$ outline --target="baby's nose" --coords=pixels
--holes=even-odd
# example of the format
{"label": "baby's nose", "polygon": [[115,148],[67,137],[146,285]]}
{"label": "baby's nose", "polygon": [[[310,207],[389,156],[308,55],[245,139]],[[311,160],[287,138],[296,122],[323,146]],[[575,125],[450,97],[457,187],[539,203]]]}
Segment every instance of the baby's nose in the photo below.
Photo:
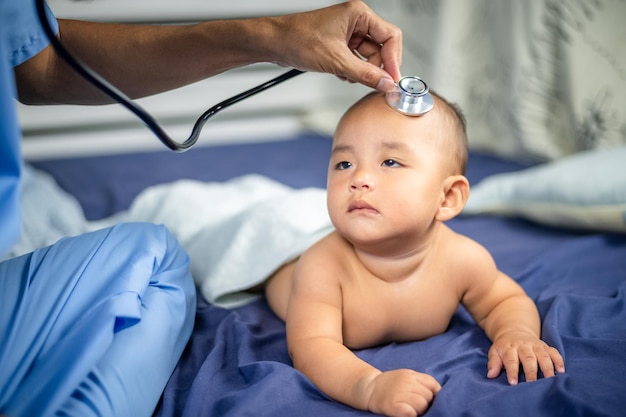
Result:
{"label": "baby's nose", "polygon": [[374,185],[374,180],[372,175],[368,173],[361,170],[361,171],[356,172],[351,183],[351,189],[356,190],[363,190],[361,189],[369,190],[373,189]]}

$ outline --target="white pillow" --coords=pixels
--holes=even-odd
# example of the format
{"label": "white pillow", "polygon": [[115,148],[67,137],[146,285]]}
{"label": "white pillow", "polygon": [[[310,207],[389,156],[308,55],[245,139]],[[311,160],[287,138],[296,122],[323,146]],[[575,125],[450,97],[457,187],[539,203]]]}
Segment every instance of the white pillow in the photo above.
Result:
{"label": "white pillow", "polygon": [[481,214],[485,213],[518,216],[548,225],[581,229],[626,233],[626,145],[615,148],[587,151],[520,171],[489,176],[473,187],[468,201],[462,214]]}

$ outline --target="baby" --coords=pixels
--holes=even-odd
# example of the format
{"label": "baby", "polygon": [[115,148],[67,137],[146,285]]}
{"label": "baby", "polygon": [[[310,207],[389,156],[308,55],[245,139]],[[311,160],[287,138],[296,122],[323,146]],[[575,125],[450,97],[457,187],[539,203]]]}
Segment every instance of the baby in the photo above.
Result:
{"label": "baby", "polygon": [[464,175],[467,155],[467,143],[464,118],[455,107],[437,95],[433,110],[419,118],[402,115],[386,105],[384,94],[371,93],[353,105],[340,120],[334,136],[327,179],[327,207],[335,230],[311,247],[296,260],[277,271],[267,284],[266,296],[274,312],[286,322],[288,348],[295,367],[306,375],[327,395],[352,407],[390,416],[413,416],[424,413],[441,387],[432,376],[408,368],[382,372],[360,359],[351,351],[387,343],[420,340],[445,332],[457,307],[462,304],[492,341],[488,356],[487,377],[494,378],[504,369],[510,384],[516,385],[521,364],[527,381],[537,380],[539,369],[545,378],[564,371],[564,362],[558,351],[540,339],[540,319],[535,305],[518,284],[498,269],[489,253],[480,244],[451,230],[443,223],[460,213],[469,195],[469,184]]}

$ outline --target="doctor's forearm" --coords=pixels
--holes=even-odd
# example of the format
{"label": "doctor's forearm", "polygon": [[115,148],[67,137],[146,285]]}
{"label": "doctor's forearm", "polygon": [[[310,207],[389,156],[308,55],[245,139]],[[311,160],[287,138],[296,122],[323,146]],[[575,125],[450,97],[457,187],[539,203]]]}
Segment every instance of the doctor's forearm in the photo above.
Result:
{"label": "doctor's forearm", "polygon": [[[222,22],[207,22],[195,25],[177,26],[165,26],[106,24],[75,21],[59,20],[59,35],[62,43],[74,54],[128,96],[135,98],[146,96],[169,90],[215,75],[232,68],[258,62],[277,60],[271,48],[274,33],[269,19],[256,19],[254,24],[249,20]],[[111,102],[108,98],[91,86],[48,49],[39,55],[16,70],[19,92],[21,101],[34,104],[63,103],[88,104],[101,104]]]}
{"label": "doctor's forearm", "polygon": [[[128,25],[59,20],[59,35],[62,42],[76,55],[127,95],[134,98],[150,95],[182,86],[236,67],[258,62],[271,62],[305,71],[325,72],[387,92],[400,77],[402,48],[401,31],[374,14],[368,6],[358,1],[349,1],[309,12],[281,16],[239,20],[212,21],[191,25]],[[15,69],[19,100],[33,104],[61,103],[96,104],[111,102],[108,98],[84,81],[57,57],[50,46]],[[356,56],[354,51],[367,58],[367,62]]]}

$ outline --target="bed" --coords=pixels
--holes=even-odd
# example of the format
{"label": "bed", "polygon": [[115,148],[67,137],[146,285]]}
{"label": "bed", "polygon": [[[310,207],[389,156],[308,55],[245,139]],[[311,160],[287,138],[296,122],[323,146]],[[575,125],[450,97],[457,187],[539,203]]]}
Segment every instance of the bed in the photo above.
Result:
{"label": "bed", "polygon": [[[459,217],[449,222],[450,227],[482,243],[492,254],[500,268],[520,283],[536,303],[543,321],[542,331],[545,340],[559,349],[566,361],[566,374],[509,387],[503,375],[491,381],[485,377],[489,341],[462,308],[457,311],[445,333],[422,341],[388,345],[357,351],[358,356],[382,369],[406,367],[433,374],[443,386],[428,412],[427,416],[624,416],[626,402],[626,233],[552,226],[511,215],[472,214]],[[223,308],[207,301],[199,291],[194,332],[155,410],[154,416],[348,416],[369,415],[329,399],[292,366],[287,352],[284,325],[271,311],[262,296],[236,308]],[[61,187],[75,197],[89,220],[101,219],[127,209],[145,188],[185,178],[205,182],[223,182],[248,174],[258,174],[295,189],[325,186],[326,162],[330,149],[329,136],[303,132],[292,139],[257,143],[200,147],[183,154],[161,151],[118,155],[32,161],[32,166],[52,175]],[[467,175],[473,187],[492,174],[520,172],[528,167],[523,164],[484,153],[471,152]]]}

